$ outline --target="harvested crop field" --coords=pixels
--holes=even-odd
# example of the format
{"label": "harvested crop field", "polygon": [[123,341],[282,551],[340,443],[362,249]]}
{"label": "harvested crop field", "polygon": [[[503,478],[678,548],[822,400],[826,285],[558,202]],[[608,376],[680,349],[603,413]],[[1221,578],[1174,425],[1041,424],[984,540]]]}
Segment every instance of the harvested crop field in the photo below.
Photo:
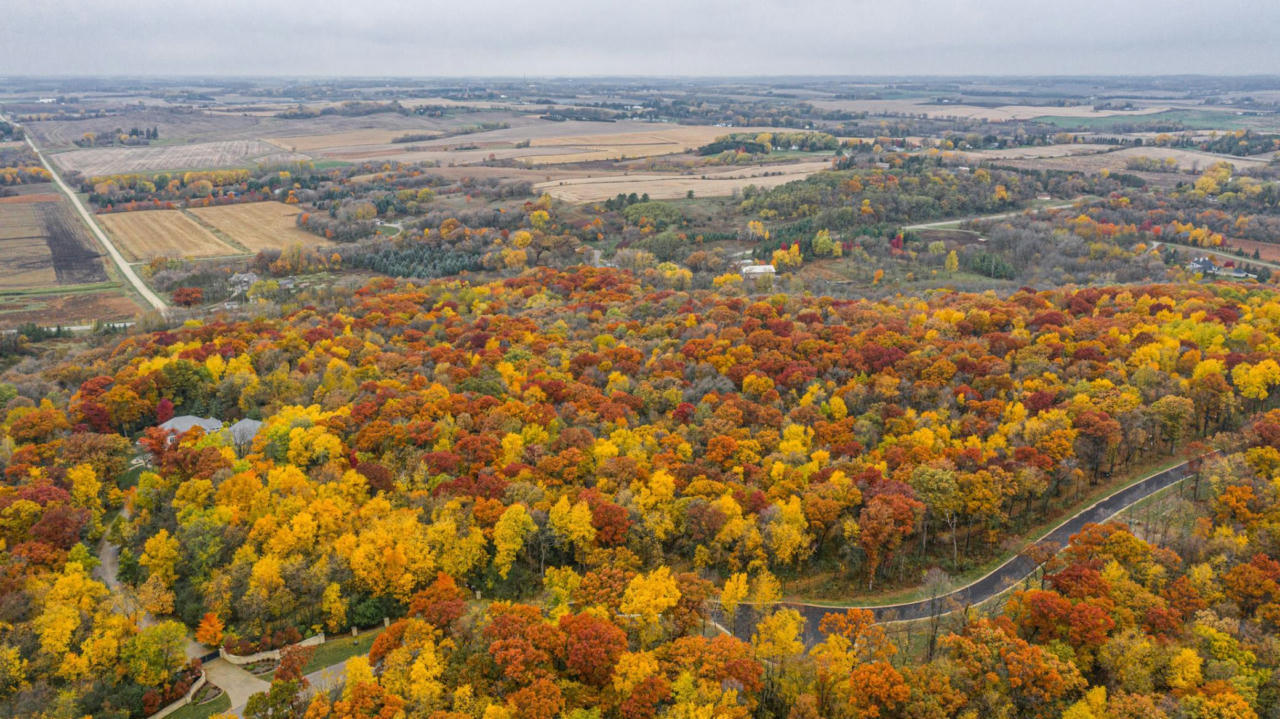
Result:
{"label": "harvested crop field", "polygon": [[726,196],[749,185],[767,188],[806,178],[812,174],[831,168],[828,161],[811,161],[791,164],[729,169],[695,175],[673,174],[612,174],[544,182],[534,185],[535,191],[545,192],[561,200],[578,203],[603,201],[619,194],[647,194],[654,199],[673,199],[685,197],[691,189],[696,197]]}
{"label": "harvested crop field", "polygon": [[79,284],[105,281],[107,277],[100,256],[85,227],[64,203],[50,202],[0,203],[0,290],[10,290],[46,288],[59,284]]}
{"label": "harvested crop field", "polygon": [[[640,132],[620,132],[533,139],[531,145],[534,150],[553,148],[558,152],[529,155],[521,159],[534,164],[580,162],[665,155],[690,151],[730,132],[727,128],[708,126],[676,126],[663,126]],[[573,152],[564,153],[565,148],[574,148]]]}
{"label": "harvested crop field", "polygon": [[0,295],[0,328],[12,328],[29,322],[44,326],[64,325],[69,326],[92,324],[96,320],[115,322],[131,320],[143,310],[134,300],[117,292],[109,291],[77,292],[62,294],[16,295]]}
{"label": "harvested crop field", "polygon": [[[371,128],[344,132],[325,134],[270,138],[263,138],[269,143],[285,151],[294,152],[310,152],[332,148],[347,148],[368,145],[378,145],[393,144],[393,140],[408,134],[419,134],[418,132],[401,129],[381,129]],[[433,130],[423,130],[420,134],[437,134]]]}
{"label": "harvested crop field", "polygon": [[[1088,172],[1099,172],[1105,169],[1111,171],[1126,171],[1129,160],[1144,157],[1162,161],[1166,158],[1174,159],[1182,173],[1197,173],[1218,162],[1226,161],[1240,169],[1268,164],[1267,159],[1229,156],[1191,150],[1160,147],[1131,147],[1110,152],[1041,158],[1031,160],[1011,159],[1007,161],[1009,165],[1034,169],[1051,169]],[[1146,173],[1141,176],[1150,178],[1153,173]]]}
{"label": "harvested crop field", "polygon": [[62,196],[57,194],[47,193],[31,193],[33,194],[20,195],[5,197],[0,197],[0,204],[29,204],[56,203],[60,201]]}
{"label": "harvested crop field", "polygon": [[1246,263],[1253,258],[1253,252],[1258,251],[1258,259],[1269,262],[1280,262],[1280,244],[1235,238],[1231,238],[1227,240],[1225,249],[1231,250],[1240,249],[1245,250],[1246,256],[1237,261]]}
{"label": "harvested crop field", "polygon": [[921,98],[915,99],[881,100],[813,100],[812,105],[823,109],[853,112],[867,112],[873,115],[926,115],[933,118],[956,117],[996,121],[1015,120],[1026,120],[1046,116],[1081,118],[1122,117],[1149,115],[1169,110],[1169,106],[1154,106],[1131,110],[1094,110],[1091,105],[1066,106],[1006,105],[994,107],[984,107],[959,103],[949,104],[936,104]]}
{"label": "harvested crop field", "polygon": [[0,207],[0,265],[0,290],[32,288],[51,285],[57,281],[52,262],[52,257],[45,239],[43,219],[37,207],[26,204],[8,204]]}
{"label": "harvested crop field", "polygon": [[87,176],[166,170],[240,167],[266,163],[310,160],[308,156],[286,151],[262,140],[254,139],[154,147],[114,148],[100,148],[69,151],[52,155],[53,161],[65,170],[79,171]]}
{"label": "harvested crop field", "polygon": [[149,210],[99,215],[96,220],[109,232],[123,254],[131,261],[147,260],[158,257],[211,257],[240,254],[244,253],[226,243],[179,210]]}
{"label": "harvested crop field", "polygon": [[300,212],[296,207],[278,202],[251,203],[202,208],[192,208],[190,212],[234,241],[254,252],[264,249],[283,249],[289,245],[298,244],[305,246],[326,246],[332,243],[297,227],[294,220]]}
{"label": "harvested crop field", "polygon": [[[409,162],[432,161],[444,166],[481,163],[489,159],[515,159],[537,165],[572,163],[657,156],[685,152],[711,142],[717,137],[731,133],[764,131],[756,128],[729,128],[704,125],[685,125],[632,121],[609,123],[578,121],[552,122],[526,116],[512,119],[508,128],[403,144],[355,144],[327,147],[316,152],[326,157],[351,161],[375,159]],[[372,139],[374,130],[364,139]],[[317,141],[332,142],[318,137]],[[527,141],[527,146],[515,147]]]}
{"label": "harvested crop field", "polygon": [[1033,159],[1075,156],[1115,151],[1117,146],[1101,144],[1057,144],[1051,145],[1024,147],[1013,147],[1001,149],[961,152],[962,156],[973,161],[977,161],[997,159]]}

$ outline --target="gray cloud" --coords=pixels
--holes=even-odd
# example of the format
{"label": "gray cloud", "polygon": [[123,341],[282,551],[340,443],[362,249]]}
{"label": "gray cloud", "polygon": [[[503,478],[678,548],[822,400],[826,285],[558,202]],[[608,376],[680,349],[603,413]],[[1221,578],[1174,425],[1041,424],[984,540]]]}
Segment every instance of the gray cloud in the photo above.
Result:
{"label": "gray cloud", "polygon": [[1280,24],[1280,4],[1265,0],[803,0],[742,3],[725,0],[564,0],[548,3],[495,0],[452,1],[356,0],[175,2],[171,0],[4,0],[0,5],[0,74],[392,75],[421,76],[556,75],[963,74],[1280,74],[1280,45],[1270,37]]}

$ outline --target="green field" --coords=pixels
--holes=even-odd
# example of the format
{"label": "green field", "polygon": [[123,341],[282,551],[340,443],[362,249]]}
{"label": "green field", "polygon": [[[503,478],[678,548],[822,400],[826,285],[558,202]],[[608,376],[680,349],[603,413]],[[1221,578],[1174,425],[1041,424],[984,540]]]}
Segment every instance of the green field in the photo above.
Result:
{"label": "green field", "polygon": [[1177,109],[1145,115],[1106,116],[1085,118],[1047,115],[1033,118],[1033,121],[1053,125],[1065,129],[1073,129],[1103,131],[1114,130],[1120,127],[1133,126],[1141,127],[1153,123],[1169,124],[1176,123],[1185,129],[1203,130],[1216,129],[1221,130],[1254,129],[1276,127],[1280,119],[1273,115],[1238,115],[1232,112]]}

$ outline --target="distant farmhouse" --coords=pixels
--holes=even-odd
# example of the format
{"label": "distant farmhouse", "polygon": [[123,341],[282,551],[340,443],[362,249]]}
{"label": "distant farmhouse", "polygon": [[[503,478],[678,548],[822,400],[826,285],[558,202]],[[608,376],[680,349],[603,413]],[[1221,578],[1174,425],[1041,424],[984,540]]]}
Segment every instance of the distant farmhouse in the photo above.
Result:
{"label": "distant farmhouse", "polygon": [[246,293],[260,278],[255,272],[244,272],[231,275],[228,281],[228,285],[232,292],[232,296]]}
{"label": "distant farmhouse", "polygon": [[741,273],[744,278],[761,277],[766,276],[771,277],[776,274],[776,269],[770,264],[756,264],[754,265],[746,265],[741,268]]}
{"label": "distant farmhouse", "polygon": [[1229,262],[1220,267],[1209,256],[1201,256],[1192,260],[1186,265],[1186,269],[1190,272],[1199,274],[1205,277],[1221,277],[1241,279],[1256,279],[1256,275],[1239,269]]}

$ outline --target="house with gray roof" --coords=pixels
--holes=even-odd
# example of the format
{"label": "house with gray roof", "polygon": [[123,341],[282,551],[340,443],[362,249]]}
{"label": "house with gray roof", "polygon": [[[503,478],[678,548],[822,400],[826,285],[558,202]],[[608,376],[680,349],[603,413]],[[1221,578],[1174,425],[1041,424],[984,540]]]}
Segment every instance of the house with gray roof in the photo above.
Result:
{"label": "house with gray roof", "polygon": [[180,435],[194,427],[199,426],[208,434],[222,429],[223,423],[215,418],[206,418],[189,415],[182,415],[174,417],[159,425],[160,429],[170,433]]}
{"label": "house with gray roof", "polygon": [[238,421],[231,425],[229,429],[233,443],[237,451],[242,454],[250,447],[254,438],[260,430],[263,424],[261,421],[246,418]]}

